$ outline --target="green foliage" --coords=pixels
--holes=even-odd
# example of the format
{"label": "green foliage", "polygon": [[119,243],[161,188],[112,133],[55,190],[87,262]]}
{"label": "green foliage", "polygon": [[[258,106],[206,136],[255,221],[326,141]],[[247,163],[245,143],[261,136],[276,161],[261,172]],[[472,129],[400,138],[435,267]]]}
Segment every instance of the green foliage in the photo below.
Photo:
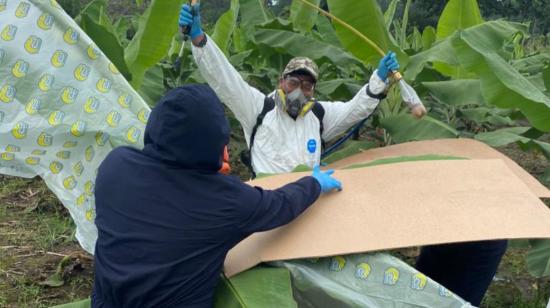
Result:
{"label": "green foliage", "polygon": [[179,1],[161,0],[153,0],[151,4],[143,15],[139,18],[139,29],[125,50],[125,60],[132,74],[131,84],[136,88],[140,88],[144,75],[147,70],[165,57],[166,53],[172,42],[172,38],[178,30],[176,26],[180,5]]}
{"label": "green foliage", "polygon": [[227,54],[227,50],[231,37],[236,26],[239,9],[240,5],[238,0],[231,0],[231,5],[230,9],[221,16],[216,23],[216,24],[212,38],[220,48],[225,53]]}
{"label": "green foliage", "polygon": [[532,247],[527,257],[527,263],[530,274],[536,277],[541,277],[550,276],[550,240],[530,240],[531,247]]}
{"label": "green foliage", "polygon": [[[290,20],[294,26],[294,29],[301,32],[306,32],[310,31],[315,24],[318,16],[317,12],[311,9],[311,8],[299,1],[292,1],[291,8]],[[317,6],[320,4],[320,0],[305,0]]]}
{"label": "green foliage", "polygon": [[[330,12],[347,23],[360,31],[369,38],[384,51],[393,51],[397,53],[399,61],[404,66],[407,62],[408,56],[396,45],[395,45],[386,29],[384,18],[380,8],[377,4],[375,0],[357,1],[349,0],[327,0]],[[334,24],[338,37],[345,49],[350,52],[366,64],[376,67],[381,57],[378,52],[359,38],[352,32],[338,24]]]}
{"label": "green foliage", "polygon": [[289,270],[282,268],[276,268],[256,267],[230,278],[222,277],[220,282],[216,291],[214,307],[233,308],[272,307],[291,308],[295,308],[297,305],[292,296],[292,290]]}

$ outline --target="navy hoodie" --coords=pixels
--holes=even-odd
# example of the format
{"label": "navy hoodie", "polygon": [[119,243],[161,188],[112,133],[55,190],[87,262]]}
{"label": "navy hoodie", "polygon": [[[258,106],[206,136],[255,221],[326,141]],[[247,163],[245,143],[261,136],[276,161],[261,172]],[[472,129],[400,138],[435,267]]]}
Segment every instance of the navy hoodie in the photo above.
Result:
{"label": "navy hoodie", "polygon": [[189,85],[169,91],[152,111],[146,130],[143,150],[126,147],[120,147],[110,152],[99,168],[95,190],[98,236],[95,251],[95,280],[92,295],[92,307],[212,307],[214,292],[227,252],[240,241],[254,232],[272,229],[290,222],[316,200],[320,193],[320,185],[313,177],[306,177],[275,190],[265,190],[242,183],[238,178],[217,173],[221,166],[224,146],[228,143],[230,131],[221,103],[213,91],[206,85]]}

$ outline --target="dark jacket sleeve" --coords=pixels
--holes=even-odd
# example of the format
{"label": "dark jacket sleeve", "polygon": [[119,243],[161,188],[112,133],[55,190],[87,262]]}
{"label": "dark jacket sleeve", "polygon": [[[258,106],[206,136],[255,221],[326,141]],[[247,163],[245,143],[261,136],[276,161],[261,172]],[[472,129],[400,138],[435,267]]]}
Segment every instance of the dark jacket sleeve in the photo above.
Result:
{"label": "dark jacket sleeve", "polygon": [[245,220],[239,227],[243,233],[251,234],[251,233],[269,230],[281,226],[290,222],[317,200],[321,192],[320,186],[318,182],[315,178],[309,176],[274,190],[264,190],[258,187],[255,188],[261,196],[258,202],[249,209],[249,214]]}

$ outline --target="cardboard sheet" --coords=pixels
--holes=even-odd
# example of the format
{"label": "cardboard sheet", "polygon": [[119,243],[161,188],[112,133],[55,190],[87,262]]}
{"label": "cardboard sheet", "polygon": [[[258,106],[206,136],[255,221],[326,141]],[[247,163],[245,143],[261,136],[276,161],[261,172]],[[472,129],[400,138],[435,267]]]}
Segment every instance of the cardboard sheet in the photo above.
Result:
{"label": "cardboard sheet", "polygon": [[462,138],[458,139],[445,139],[410,142],[381,148],[371,149],[359,154],[354,155],[329,165],[330,168],[338,169],[358,163],[363,163],[384,158],[400,156],[413,156],[431,154],[454,156],[463,157],[473,159],[502,159],[515,174],[532,190],[534,194],[541,198],[550,198],[550,191],[537,180],[512,160],[503,154],[483,143],[473,139]]}
{"label": "cardboard sheet", "polygon": [[[338,170],[335,174],[343,183],[344,191],[324,195],[292,223],[274,230],[254,234],[240,243],[229,252],[225,262],[225,274],[231,276],[254,266],[261,262],[338,255],[431,244],[496,239],[539,238],[550,238],[550,211],[508,167],[503,160],[462,160],[424,161],[389,164],[349,170]],[[274,176],[253,181],[252,184],[266,188],[276,188],[310,173],[296,173]]]}

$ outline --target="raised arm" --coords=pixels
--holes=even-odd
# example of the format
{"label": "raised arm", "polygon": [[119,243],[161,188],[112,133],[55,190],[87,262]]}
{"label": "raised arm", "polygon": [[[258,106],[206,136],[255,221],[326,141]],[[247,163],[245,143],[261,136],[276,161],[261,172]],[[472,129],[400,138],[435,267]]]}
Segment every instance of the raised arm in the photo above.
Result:
{"label": "raised arm", "polygon": [[190,36],[193,43],[192,52],[198,67],[203,77],[217,94],[220,99],[234,114],[243,127],[246,132],[250,133],[256,121],[257,116],[261,111],[264,103],[265,95],[256,89],[248,85],[211,38],[202,31],[200,23],[200,4],[197,4],[192,7],[186,4],[181,7],[179,25],[191,27]]}
{"label": "raised arm", "polygon": [[354,97],[349,102],[325,102],[321,101],[320,104],[325,108],[325,116],[323,120],[324,129],[323,138],[328,141],[338,136],[363,119],[368,117],[374,112],[381,100],[385,97],[384,92],[386,88],[386,82],[388,75],[391,71],[396,71],[400,68],[394,53],[390,52],[381,60],[377,69],[373,73],[370,78],[369,83],[362,87]]}

